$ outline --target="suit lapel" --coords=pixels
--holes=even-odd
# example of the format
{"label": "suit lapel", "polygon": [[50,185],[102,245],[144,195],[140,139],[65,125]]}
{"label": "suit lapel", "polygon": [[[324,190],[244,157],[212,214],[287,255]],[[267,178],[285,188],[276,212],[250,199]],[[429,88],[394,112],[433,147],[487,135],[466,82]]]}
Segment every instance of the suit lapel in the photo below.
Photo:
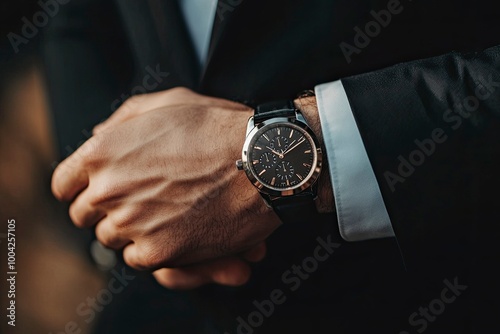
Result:
{"label": "suit lapel", "polygon": [[176,86],[184,86],[194,89],[199,88],[216,52],[220,45],[229,26],[233,26],[237,23],[234,17],[240,6],[237,1],[232,1],[237,4],[229,4],[227,0],[219,0],[214,20],[209,48],[205,64],[201,69],[180,9],[177,0],[147,0],[143,1],[131,0],[115,0],[122,15],[125,28],[134,57],[136,69],[136,76],[133,85],[138,84],[147,73],[144,68],[159,66],[162,71],[171,74],[157,89],[166,89]]}
{"label": "suit lapel", "polygon": [[[207,58],[205,63],[202,69],[200,78],[200,82],[204,79],[206,71],[209,66],[215,51],[223,37],[225,31],[231,23],[234,17],[234,13],[238,5],[232,5],[228,4],[227,0],[218,0],[218,3],[214,20],[210,42],[209,49],[207,53]],[[244,0],[239,0],[240,3]],[[233,2],[238,3],[238,0]]]}
{"label": "suit lapel", "polygon": [[141,84],[143,79],[152,69],[157,71],[168,72],[169,76],[158,85],[154,90],[162,90],[178,86],[184,86],[196,89],[199,73],[199,66],[176,0],[146,0],[142,1],[132,0],[115,0],[121,13],[130,47],[135,59],[135,79],[132,85]]}
{"label": "suit lapel", "polygon": [[151,16],[153,20],[160,45],[162,58],[167,60],[170,68],[168,70],[174,75],[178,82],[175,84],[186,86],[192,88],[196,88],[200,71],[193,46],[184,22],[177,0],[148,0]]}

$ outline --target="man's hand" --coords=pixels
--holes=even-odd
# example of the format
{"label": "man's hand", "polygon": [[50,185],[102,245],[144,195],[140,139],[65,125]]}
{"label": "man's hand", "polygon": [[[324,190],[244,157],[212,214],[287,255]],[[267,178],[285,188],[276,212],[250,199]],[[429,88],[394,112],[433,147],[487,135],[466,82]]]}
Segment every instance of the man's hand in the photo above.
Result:
{"label": "man's hand", "polygon": [[265,243],[262,243],[246,252],[239,257],[234,256],[222,258],[207,262],[186,267],[178,268],[164,268],[156,270],[153,274],[157,281],[162,285],[171,289],[181,289],[183,290],[196,288],[203,285],[213,283],[229,286],[239,286],[245,284],[250,277],[251,269],[248,262],[258,262],[264,258],[266,250]]}
{"label": "man's hand", "polygon": [[[76,226],[91,227],[95,225],[97,238],[107,247],[123,250],[124,261],[132,267],[142,269],[170,268],[195,264],[195,267],[179,269],[163,269],[154,273],[158,280],[168,286],[180,287],[172,280],[177,275],[193,277],[192,268],[200,276],[189,287],[212,281],[221,282],[239,258],[230,256],[261,247],[262,243],[280,224],[278,218],[263,202],[260,196],[244,175],[236,170],[234,163],[241,155],[247,118],[253,114],[248,107],[233,102],[199,95],[185,89],[179,88],[130,99],[107,121],[95,129],[95,135],[57,168],[52,179],[52,189],[57,199],[71,201],[70,215]],[[219,268],[220,277],[214,276],[210,268]]]}

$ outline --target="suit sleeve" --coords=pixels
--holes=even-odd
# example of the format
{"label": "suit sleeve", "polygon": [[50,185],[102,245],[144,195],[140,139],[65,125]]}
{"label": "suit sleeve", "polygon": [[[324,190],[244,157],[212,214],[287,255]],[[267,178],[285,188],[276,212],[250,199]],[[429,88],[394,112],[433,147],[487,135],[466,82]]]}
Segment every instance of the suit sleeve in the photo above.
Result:
{"label": "suit sleeve", "polygon": [[378,183],[400,247],[407,262],[438,261],[464,258],[466,252],[485,239],[498,240],[498,215],[495,209],[500,176],[498,175],[500,151],[500,47],[496,46],[480,52],[465,54],[453,53],[434,58],[405,63],[377,71],[347,78],[342,80],[351,108]]}

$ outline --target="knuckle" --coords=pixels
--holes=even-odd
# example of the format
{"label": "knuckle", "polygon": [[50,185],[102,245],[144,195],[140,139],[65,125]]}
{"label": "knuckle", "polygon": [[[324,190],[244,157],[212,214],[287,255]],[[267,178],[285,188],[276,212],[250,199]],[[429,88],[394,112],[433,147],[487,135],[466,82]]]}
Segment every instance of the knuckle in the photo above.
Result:
{"label": "knuckle", "polygon": [[51,182],[51,187],[54,194],[59,200],[69,200],[72,198],[67,197],[67,194],[63,193],[62,190],[64,182],[68,177],[72,175],[72,171],[77,170],[81,167],[81,162],[77,161],[76,156],[70,156],[58,165],[54,171]]}
{"label": "knuckle", "polygon": [[[113,152],[111,146],[110,147],[111,142],[106,138],[99,137],[90,142],[88,147],[86,148],[87,152],[84,153],[86,158],[84,163],[84,167],[89,171],[89,173],[106,170],[109,166],[110,158]],[[108,181],[105,183],[109,184],[110,182],[104,178],[100,178]],[[114,175],[111,173],[106,173],[106,175]],[[97,176],[98,175],[94,173]]]}
{"label": "knuckle", "polygon": [[90,204],[94,206],[101,206],[106,204],[108,203],[110,199],[114,198],[116,193],[117,193],[116,187],[112,186],[109,182],[103,181],[97,184],[97,185],[93,187],[93,195],[91,199],[90,200]]}
{"label": "knuckle", "polygon": [[69,208],[69,214],[70,218],[74,225],[80,228],[84,228],[85,226],[84,222],[78,214],[78,209],[76,204],[74,203],[72,203]]}
{"label": "knuckle", "polygon": [[51,186],[52,192],[57,199],[62,201],[66,199],[66,195],[62,192],[60,183],[66,176],[68,172],[68,168],[67,164],[62,163],[58,165],[53,174],[51,182]]}
{"label": "knuckle", "polygon": [[193,93],[193,91],[192,90],[188,88],[183,86],[178,86],[180,87],[175,87],[169,90],[170,93],[176,94],[180,94]]}
{"label": "knuckle", "polygon": [[118,237],[119,231],[113,225],[109,224],[104,225],[102,224],[98,224],[95,231],[96,235],[96,237],[102,245],[103,245],[109,248],[114,248],[114,246],[119,238]]}
{"label": "knuckle", "polygon": [[140,263],[146,268],[158,268],[170,259],[164,257],[158,247],[155,247],[148,243],[140,247],[141,254],[141,258]]}
{"label": "knuckle", "polygon": [[121,107],[123,113],[130,113],[136,108],[140,101],[145,96],[141,95],[133,95],[125,101]]}
{"label": "knuckle", "polygon": [[186,102],[186,97],[188,97],[192,95],[197,95],[190,89],[185,87],[179,86],[181,87],[176,87],[172,88],[166,92],[165,98],[172,103],[175,102]]}
{"label": "knuckle", "polygon": [[136,259],[131,258],[126,256],[124,256],[123,259],[125,263],[126,264],[130,267],[137,270],[143,271],[148,269],[148,268],[144,266],[141,262]]}
{"label": "knuckle", "polygon": [[90,167],[94,165],[101,160],[104,154],[106,145],[105,141],[103,136],[94,136],[88,140],[74,153],[81,162]]}
{"label": "knuckle", "polygon": [[75,154],[83,160],[85,160],[90,157],[92,157],[95,153],[95,152],[98,147],[97,140],[96,142],[95,137],[92,137],[80,146],[76,152],[75,150]]}

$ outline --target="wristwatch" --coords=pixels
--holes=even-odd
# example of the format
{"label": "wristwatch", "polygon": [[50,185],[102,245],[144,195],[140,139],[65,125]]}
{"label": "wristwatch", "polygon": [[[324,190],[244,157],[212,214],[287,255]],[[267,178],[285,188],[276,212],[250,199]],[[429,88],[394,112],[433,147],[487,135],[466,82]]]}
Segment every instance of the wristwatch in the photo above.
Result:
{"label": "wristwatch", "polygon": [[317,196],[317,182],[322,168],[322,150],[315,135],[308,125],[302,114],[294,105],[293,101],[279,101],[260,105],[255,109],[254,116],[250,117],[247,125],[246,138],[242,151],[242,159],[236,161],[236,165],[239,170],[244,170],[251,183],[258,189],[268,206],[272,207],[284,224],[305,221],[316,213],[315,200]]}

